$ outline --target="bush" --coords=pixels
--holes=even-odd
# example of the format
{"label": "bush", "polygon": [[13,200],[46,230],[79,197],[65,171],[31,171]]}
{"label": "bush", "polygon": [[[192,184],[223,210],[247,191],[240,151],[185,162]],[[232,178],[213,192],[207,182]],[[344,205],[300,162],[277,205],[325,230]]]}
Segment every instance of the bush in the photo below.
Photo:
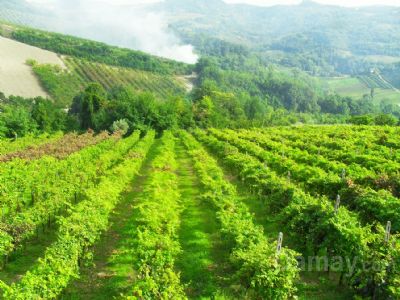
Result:
{"label": "bush", "polygon": [[393,126],[397,124],[398,123],[398,119],[392,115],[388,114],[379,114],[379,115],[375,117],[375,124],[378,125],[386,125]]}
{"label": "bush", "polygon": [[110,129],[113,133],[118,132],[122,133],[124,135],[128,132],[129,128],[129,125],[127,120],[126,119],[122,119],[120,120],[114,121]]}

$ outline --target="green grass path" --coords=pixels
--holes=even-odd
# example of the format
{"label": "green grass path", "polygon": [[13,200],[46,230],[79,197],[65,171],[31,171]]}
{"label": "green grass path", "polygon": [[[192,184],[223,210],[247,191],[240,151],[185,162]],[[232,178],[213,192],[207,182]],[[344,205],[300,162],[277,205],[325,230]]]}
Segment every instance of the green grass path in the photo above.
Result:
{"label": "green grass path", "polygon": [[108,300],[118,296],[121,292],[128,292],[132,286],[133,270],[133,260],[130,253],[130,247],[134,230],[134,224],[131,220],[133,213],[133,208],[142,190],[143,184],[147,179],[151,171],[151,162],[158,153],[158,148],[159,142],[157,139],[151,148],[138,176],[133,180],[132,184],[128,189],[116,208],[110,219],[111,226],[108,231],[103,234],[100,240],[93,248],[93,261],[88,265],[81,268],[81,277],[71,283],[64,293],[61,299],[104,300]]}
{"label": "green grass path", "polygon": [[215,279],[218,262],[223,256],[222,250],[220,246],[219,230],[215,213],[200,197],[202,192],[200,183],[193,170],[193,163],[182,143],[177,142],[176,151],[178,166],[177,172],[181,197],[181,203],[184,209],[181,215],[181,224],[179,234],[179,240],[183,251],[180,256],[176,261],[176,265],[181,273],[181,281],[188,285],[186,291],[188,296],[193,299],[204,299],[211,298],[218,290]]}

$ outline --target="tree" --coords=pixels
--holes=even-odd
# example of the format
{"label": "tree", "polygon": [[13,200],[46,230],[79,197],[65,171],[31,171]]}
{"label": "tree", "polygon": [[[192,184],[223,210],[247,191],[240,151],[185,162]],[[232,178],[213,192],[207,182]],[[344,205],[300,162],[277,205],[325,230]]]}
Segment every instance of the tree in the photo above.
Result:
{"label": "tree", "polygon": [[252,97],[249,99],[247,99],[244,105],[244,109],[246,116],[249,120],[253,120],[260,119],[265,115],[267,109],[267,105],[260,98],[256,97]]}
{"label": "tree", "polygon": [[196,102],[193,107],[193,112],[194,118],[196,122],[199,126],[204,128],[209,127],[210,124],[211,126],[211,118],[214,113],[214,104],[212,100],[209,96],[204,96],[201,100]]}
{"label": "tree", "polygon": [[372,115],[357,115],[359,116],[354,116],[350,118],[348,122],[355,125],[373,125],[374,123],[374,119]]}
{"label": "tree", "polygon": [[96,83],[91,83],[85,90],[85,91],[75,98],[71,108],[70,113],[78,115],[82,130],[83,129],[87,129],[89,128],[96,129],[101,121],[101,120],[96,119],[96,115],[101,109],[105,105],[106,99],[106,92],[100,84]]}
{"label": "tree", "polygon": [[5,101],[6,99],[6,97],[4,93],[2,92],[0,92],[0,101]]}
{"label": "tree", "polygon": [[39,97],[34,99],[32,110],[31,114],[33,119],[38,125],[38,129],[45,132],[49,132],[61,130],[65,129],[65,122],[66,116],[64,112],[56,107],[53,103],[46,99]]}
{"label": "tree", "polygon": [[31,117],[31,115],[28,109],[24,107],[20,106],[6,106],[1,116],[2,121],[0,121],[6,129],[5,134],[8,138],[23,136],[29,133],[35,132],[37,125]]}
{"label": "tree", "polygon": [[378,125],[386,125],[393,126],[397,124],[398,123],[398,119],[392,115],[386,114],[380,114],[375,117],[375,124]]}

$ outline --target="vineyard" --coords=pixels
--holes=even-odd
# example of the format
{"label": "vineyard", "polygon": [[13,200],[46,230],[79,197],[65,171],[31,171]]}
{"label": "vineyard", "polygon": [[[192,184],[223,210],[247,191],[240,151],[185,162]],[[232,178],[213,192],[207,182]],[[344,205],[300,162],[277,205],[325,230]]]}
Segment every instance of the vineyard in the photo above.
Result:
{"label": "vineyard", "polygon": [[62,105],[69,105],[71,101],[79,90],[83,90],[90,82],[97,82],[103,86],[108,91],[116,87],[129,87],[138,92],[151,92],[161,99],[166,99],[171,96],[185,94],[185,83],[181,79],[168,75],[163,75],[137,70],[106,65],[69,57],[64,57],[64,61],[68,69],[66,70],[57,66],[32,63],[33,70],[39,79],[42,85],[57,102]]}
{"label": "vineyard", "polygon": [[0,251],[1,261],[0,284],[2,299],[291,299],[296,296],[300,299],[350,299],[355,295],[368,299],[400,299],[400,246],[398,238],[400,227],[400,151],[399,129],[391,127],[306,126],[245,130],[223,130],[165,131],[159,138],[152,130],[146,133],[136,132],[126,138],[101,134],[43,136],[37,141],[30,139],[1,142],[3,158],[0,171]]}
{"label": "vineyard", "polygon": [[326,78],[319,78],[322,86],[326,91],[330,91],[335,92],[342,96],[351,97],[357,99],[361,99],[365,95],[371,95],[371,89],[374,89],[373,93],[374,99],[379,102],[398,104],[399,93],[393,86],[380,76],[376,74],[370,74],[368,75],[360,75],[356,77],[348,77]]}
{"label": "vineyard", "polygon": [[381,77],[379,75],[375,74],[369,74],[371,75],[367,75],[359,76],[360,81],[370,88],[371,88],[392,89],[393,87]]}
{"label": "vineyard", "polygon": [[104,88],[108,90],[116,86],[129,86],[139,91],[151,91],[162,98],[178,94],[184,94],[185,92],[182,82],[170,76],[157,75],[147,72],[124,68],[119,68],[97,63],[71,58],[66,58],[66,62],[70,69],[71,70],[76,73],[79,79],[84,85],[90,82],[98,82],[102,84]]}
{"label": "vineyard", "polygon": [[22,138],[18,138],[13,140],[4,140],[0,139],[0,157],[6,154],[10,153],[14,153],[21,150],[22,151],[28,148],[33,148],[45,144],[50,143],[59,139],[62,138],[62,133],[58,133],[51,135],[47,134],[43,134],[39,136],[29,135]]}

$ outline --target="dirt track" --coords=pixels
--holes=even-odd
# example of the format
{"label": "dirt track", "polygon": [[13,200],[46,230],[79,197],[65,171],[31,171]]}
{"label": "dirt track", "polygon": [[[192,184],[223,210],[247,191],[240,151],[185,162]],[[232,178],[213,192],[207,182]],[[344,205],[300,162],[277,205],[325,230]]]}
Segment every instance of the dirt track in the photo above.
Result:
{"label": "dirt track", "polygon": [[47,98],[47,94],[40,85],[38,80],[33,73],[31,67],[25,63],[29,59],[33,59],[40,63],[49,63],[64,66],[62,60],[54,53],[11,40],[6,38],[0,37],[0,91],[4,93],[6,96],[13,95],[28,97],[42,96]]}

